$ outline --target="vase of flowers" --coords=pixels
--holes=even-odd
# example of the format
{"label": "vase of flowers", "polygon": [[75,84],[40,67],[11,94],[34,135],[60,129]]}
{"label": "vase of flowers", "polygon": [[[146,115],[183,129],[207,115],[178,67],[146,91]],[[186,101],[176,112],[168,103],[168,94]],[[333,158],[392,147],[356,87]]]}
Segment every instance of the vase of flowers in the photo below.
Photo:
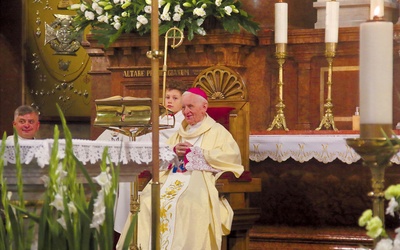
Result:
{"label": "vase of flowers", "polygon": [[[184,31],[189,40],[192,40],[195,35],[206,35],[206,30],[204,24],[208,19],[212,19],[220,23],[223,29],[231,33],[238,32],[243,29],[255,35],[259,29],[259,24],[251,20],[252,16],[242,9],[242,4],[241,0],[159,0],[159,33],[164,35],[171,27],[176,27]],[[107,47],[117,39],[123,33],[137,33],[141,35],[150,33],[151,27],[151,0],[80,0],[80,3],[71,5],[68,9],[76,11],[76,15],[73,21],[73,25],[79,36],[88,26],[92,27],[91,32],[100,43]]]}

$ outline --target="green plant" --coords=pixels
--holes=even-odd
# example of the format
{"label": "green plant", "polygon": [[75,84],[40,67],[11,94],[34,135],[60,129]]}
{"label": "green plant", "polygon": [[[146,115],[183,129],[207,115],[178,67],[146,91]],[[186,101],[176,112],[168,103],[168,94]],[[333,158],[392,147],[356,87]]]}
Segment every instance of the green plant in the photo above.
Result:
{"label": "green plant", "polygon": [[[23,186],[22,166],[19,158],[20,154],[17,135],[14,139],[17,158],[16,165],[18,199],[12,200],[12,195],[8,188],[7,180],[4,174],[4,159],[0,156],[0,176],[2,211],[0,219],[0,249],[8,249],[25,250],[37,245],[37,249],[44,250],[51,249],[64,250],[111,250],[113,246],[114,205],[116,189],[118,181],[118,165],[115,169],[112,163],[107,165],[107,149],[104,150],[100,167],[101,173],[95,178],[90,177],[82,163],[76,158],[73,152],[72,137],[60,108],[57,106],[59,111],[65,136],[65,156],[62,160],[58,157],[59,131],[56,125],[54,131],[54,142],[48,167],[48,175],[44,179],[45,190],[43,200],[38,209],[28,208],[25,204],[23,192]],[[85,177],[87,184],[79,183],[77,177],[77,171],[81,171]],[[6,135],[4,134],[0,150],[0,154],[4,156]],[[85,191],[88,187],[90,192]]]}
{"label": "green plant", "polygon": [[[128,33],[135,32],[141,35],[151,32],[151,0],[80,0],[80,4],[71,5],[70,9],[76,11],[76,15],[73,21],[73,25],[80,35],[89,25],[94,28],[90,31],[98,41],[107,47],[112,43],[123,33]],[[159,34],[165,34],[170,28],[175,27],[187,32],[188,39],[192,40],[195,34],[205,35],[206,31],[203,26],[205,20],[213,17],[220,22],[225,30],[232,33],[240,31],[240,27],[254,35],[259,29],[259,25],[251,20],[252,16],[242,9],[242,4],[240,0],[159,0]]]}
{"label": "green plant", "polygon": [[[378,216],[374,215],[372,209],[366,209],[360,217],[358,223],[360,227],[365,227],[367,231],[367,235],[371,238],[377,240],[376,245],[374,249],[379,250],[393,250],[400,249],[400,228],[395,230],[395,235],[394,239],[388,234],[382,221]],[[386,210],[386,214],[393,216],[400,215],[400,209],[399,205],[400,199],[400,184],[392,185],[387,188],[384,193],[385,200],[389,200],[388,206]]]}

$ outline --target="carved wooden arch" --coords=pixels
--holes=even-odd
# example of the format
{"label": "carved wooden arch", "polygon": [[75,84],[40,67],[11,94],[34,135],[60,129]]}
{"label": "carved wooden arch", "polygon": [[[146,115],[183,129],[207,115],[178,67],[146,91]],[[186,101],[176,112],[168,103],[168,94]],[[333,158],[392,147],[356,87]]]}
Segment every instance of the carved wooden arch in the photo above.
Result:
{"label": "carved wooden arch", "polygon": [[248,101],[247,89],[245,84],[241,76],[235,71],[225,66],[212,66],[202,71],[196,78],[193,84],[193,87],[199,87],[205,91],[209,99],[214,100],[241,101]]}

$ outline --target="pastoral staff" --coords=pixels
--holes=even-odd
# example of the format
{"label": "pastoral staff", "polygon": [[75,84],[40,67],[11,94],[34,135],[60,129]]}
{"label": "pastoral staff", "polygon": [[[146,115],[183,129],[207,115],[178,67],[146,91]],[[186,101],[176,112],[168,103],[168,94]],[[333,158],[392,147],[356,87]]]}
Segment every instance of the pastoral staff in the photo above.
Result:
{"label": "pastoral staff", "polygon": [[[187,88],[185,83],[178,81],[171,81],[166,85],[165,100],[164,106],[174,114],[168,115],[160,116],[159,121],[160,124],[171,124],[175,120],[174,128],[166,129],[159,130],[159,141],[164,143],[170,136],[178,130],[184,118],[182,112],[182,94]],[[122,231],[125,223],[129,215],[130,211],[131,183],[119,183],[119,189],[115,209],[115,216],[114,229],[119,235]],[[107,130],[96,140],[117,140],[130,141],[127,136],[120,134],[113,135],[114,132]],[[137,137],[136,141],[145,142],[143,141],[151,142],[151,133]]]}

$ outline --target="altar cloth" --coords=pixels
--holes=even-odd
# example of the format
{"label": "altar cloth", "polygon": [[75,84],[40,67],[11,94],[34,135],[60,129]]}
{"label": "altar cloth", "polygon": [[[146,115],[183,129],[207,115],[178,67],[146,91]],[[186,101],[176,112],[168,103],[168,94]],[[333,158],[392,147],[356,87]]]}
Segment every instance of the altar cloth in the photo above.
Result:
{"label": "altar cloth", "polygon": [[[116,164],[120,163],[125,164],[129,162],[144,163],[149,164],[152,160],[152,142],[132,142],[88,140],[73,139],[72,142],[74,155],[85,165],[88,163],[94,164],[101,161],[102,155],[105,148],[108,147],[108,154],[112,163]],[[41,168],[49,164],[54,139],[46,139],[44,140],[22,140],[18,142],[20,146],[20,154],[21,162],[25,164],[30,164],[34,159]],[[7,141],[4,157],[5,164],[9,163],[16,164],[16,159],[14,141]],[[168,162],[172,160],[175,154],[170,150],[168,145],[160,143],[159,152],[160,161],[164,162]],[[58,157],[62,159],[65,155],[66,140],[60,138],[59,142]]]}
{"label": "altar cloth", "polygon": [[[350,164],[358,161],[362,158],[346,143],[346,138],[359,138],[359,134],[341,134],[307,135],[302,135],[299,134],[295,135],[251,135],[249,139],[250,147],[250,152],[249,157],[251,161],[260,162],[268,158],[278,162],[283,162],[290,158],[291,158],[298,162],[303,163],[315,158],[318,162],[328,163],[337,159],[345,163]],[[400,164],[400,155],[398,152],[390,161],[395,164]]]}
{"label": "altar cloth", "polygon": [[[116,165],[120,165],[119,176],[121,181],[132,181],[134,176],[139,174],[145,170],[149,170],[152,166],[152,142],[137,142],[131,141],[127,142],[115,141],[93,141],[89,140],[73,139],[72,141],[74,156],[84,165],[90,176],[96,176],[100,171],[100,165],[103,153],[106,147],[108,148],[109,161]],[[47,173],[47,167],[50,161],[52,147],[54,143],[54,139],[46,139],[44,140],[23,140],[19,141],[20,157],[20,161],[23,165],[24,176],[30,177],[26,184],[42,184],[40,177]],[[13,167],[16,163],[16,149],[13,141],[6,141],[6,146],[4,156],[5,173],[7,174],[9,183],[16,183],[14,172],[17,170]],[[171,150],[167,144],[160,143],[159,150],[159,168],[166,168],[175,157],[175,153]],[[59,140],[58,155],[59,159],[63,159],[65,155],[66,142],[63,138]],[[79,176],[84,182],[83,176]]]}

